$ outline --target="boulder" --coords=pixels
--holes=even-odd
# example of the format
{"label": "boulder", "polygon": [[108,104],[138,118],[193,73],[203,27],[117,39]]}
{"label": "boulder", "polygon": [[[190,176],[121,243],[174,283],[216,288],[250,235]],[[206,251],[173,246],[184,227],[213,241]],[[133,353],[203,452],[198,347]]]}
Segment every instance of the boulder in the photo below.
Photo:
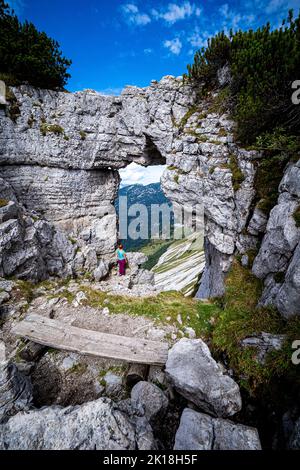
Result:
{"label": "boulder", "polygon": [[129,252],[127,253],[128,263],[130,268],[136,266],[140,266],[148,260],[148,258],[144,253],[138,252]]}
{"label": "boulder", "polygon": [[134,450],[139,449],[150,450],[156,447],[151,428],[145,420],[131,419],[116,406],[110,399],[101,398],[97,400],[78,406],[72,406],[65,408],[55,406],[47,407],[25,413],[19,413],[2,426],[0,428],[0,450],[14,450]]}
{"label": "boulder", "polygon": [[8,361],[0,362],[0,423],[2,423],[9,419],[10,416],[12,416],[20,411],[27,410],[30,408],[32,400],[32,388],[29,379],[20,373],[16,365]]}
{"label": "boulder", "polygon": [[300,243],[299,243],[294,253],[291,261],[285,276],[285,279],[281,287],[279,288],[276,300],[276,305],[278,309],[285,318],[288,318],[294,315],[300,315]]}
{"label": "boulder", "polygon": [[293,218],[293,213],[297,207],[297,201],[289,200],[280,203],[273,208],[270,214],[264,238],[258,254],[254,261],[252,269],[254,275],[262,280],[270,273],[276,273],[280,271],[284,271],[287,267],[293,252],[299,240],[300,234]]}
{"label": "boulder", "polygon": [[205,414],[197,412],[186,407],[182,414],[179,427],[176,434],[175,441],[174,450],[261,450],[261,446],[259,436],[256,428],[234,423],[228,420],[217,418],[213,418]]}
{"label": "boulder", "polygon": [[94,270],[93,275],[94,279],[98,282],[105,278],[108,275],[109,271],[109,263],[104,260],[100,260],[100,261],[96,269]]}
{"label": "boulder", "polygon": [[233,415],[240,411],[242,405],[240,392],[238,384],[230,377],[224,374],[220,367],[212,357],[206,344],[200,339],[193,339],[181,338],[169,351],[166,367],[167,378],[179,393],[198,407],[208,413],[219,417],[225,417]]}
{"label": "boulder", "polygon": [[2,223],[8,220],[13,219],[17,219],[18,217],[18,210],[19,212],[18,205],[13,201],[7,201],[7,204],[1,206],[0,209],[0,223]]}
{"label": "boulder", "polygon": [[93,272],[97,267],[98,262],[97,257],[97,255],[94,247],[92,246],[87,246],[82,249],[82,250],[85,260],[84,266],[85,270],[89,272]]}
{"label": "boulder", "polygon": [[138,409],[141,407],[144,411],[146,418],[151,422],[160,417],[163,417],[167,409],[168,405],[168,400],[166,396],[161,389],[152,383],[144,381],[139,381],[133,388],[131,392],[131,402],[133,407]]}
{"label": "boulder", "polygon": [[135,273],[130,276],[130,284],[133,285],[147,285],[151,286],[154,285],[154,273],[148,270],[144,269],[137,269]]}

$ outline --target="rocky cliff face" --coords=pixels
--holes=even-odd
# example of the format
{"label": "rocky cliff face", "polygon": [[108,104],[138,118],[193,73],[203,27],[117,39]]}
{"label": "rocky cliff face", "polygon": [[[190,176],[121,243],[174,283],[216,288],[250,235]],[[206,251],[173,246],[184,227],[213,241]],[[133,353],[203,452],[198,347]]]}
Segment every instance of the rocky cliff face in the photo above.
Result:
{"label": "rocky cliff face", "polygon": [[282,180],[279,186],[279,193],[278,202],[271,212],[267,223],[264,237],[258,254],[254,261],[253,268],[253,273],[259,278],[264,279],[265,287],[264,293],[260,304],[267,305],[274,305],[286,317],[300,313],[300,229],[297,225],[293,215],[300,206],[300,163],[299,159],[297,163],[288,165],[286,169]]}
{"label": "rocky cliff face", "polygon": [[[246,264],[249,250],[256,249],[258,241],[263,240],[253,266],[253,273],[266,282],[262,303],[274,303],[285,316],[300,312],[299,251],[300,231],[292,215],[300,203],[299,176],[299,163],[288,165],[280,185],[278,203],[268,218],[255,204],[255,179],[256,167],[262,155],[258,152],[241,148],[234,140],[235,124],[224,109],[222,89],[229,80],[228,74],[222,72],[219,76],[220,91],[207,96],[195,107],[195,91],[174,77],[165,77],[159,82],[153,82],[146,88],[127,87],[119,97],[107,97],[88,90],[74,94],[37,90],[24,86],[13,89],[19,108],[17,115],[12,116],[8,109],[0,111],[0,175],[13,191],[15,200],[29,211],[34,211],[76,241],[77,252],[71,269],[83,270],[84,266],[96,268],[100,258],[110,259],[116,239],[116,220],[112,204],[115,200],[119,184],[118,170],[133,161],[145,165],[167,163],[168,167],[162,178],[162,187],[166,195],[176,205],[204,203],[206,265],[197,296],[203,298],[221,295],[224,290],[224,277],[230,267],[234,254],[240,254]],[[275,282],[281,272],[281,283]]]}
{"label": "rocky cliff face", "polygon": [[[37,217],[41,217],[54,224],[55,229],[68,235],[78,252],[70,269],[77,271],[96,269],[99,258],[110,259],[116,243],[116,217],[113,205],[119,186],[119,176],[117,170],[134,161],[143,165],[164,163],[173,139],[173,116],[180,120],[192,102],[194,95],[175,78],[166,77],[159,83],[155,82],[145,89],[127,87],[120,97],[107,97],[88,90],[73,94],[38,90],[25,86],[13,89],[18,113],[12,115],[10,108],[0,110],[0,174],[14,196],[6,197],[7,188],[2,185],[1,190],[2,206],[12,198]],[[6,244],[1,253],[4,262],[7,251],[20,253],[23,244],[19,241],[19,250]],[[8,274],[19,274],[19,265]],[[37,279],[38,275],[27,277]]]}

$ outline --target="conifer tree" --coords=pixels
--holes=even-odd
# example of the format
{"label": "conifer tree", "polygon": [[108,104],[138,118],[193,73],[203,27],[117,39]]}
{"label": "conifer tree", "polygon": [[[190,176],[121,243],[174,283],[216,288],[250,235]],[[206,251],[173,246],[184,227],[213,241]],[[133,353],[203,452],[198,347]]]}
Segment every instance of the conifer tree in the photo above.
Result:
{"label": "conifer tree", "polygon": [[29,22],[20,22],[15,14],[3,0],[0,0],[0,76],[9,84],[22,83],[27,82],[32,85],[43,88],[54,89],[61,89],[66,85],[67,81],[70,76],[67,70],[71,63],[71,61],[62,56],[58,42],[48,37],[45,32],[39,32],[33,24]]}

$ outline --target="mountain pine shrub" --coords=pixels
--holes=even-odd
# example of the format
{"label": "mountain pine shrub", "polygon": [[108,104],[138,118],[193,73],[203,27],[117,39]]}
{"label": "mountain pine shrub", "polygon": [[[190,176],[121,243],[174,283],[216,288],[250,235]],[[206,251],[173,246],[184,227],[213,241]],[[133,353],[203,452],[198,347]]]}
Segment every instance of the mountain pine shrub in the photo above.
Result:
{"label": "mountain pine shrub", "polygon": [[49,89],[61,89],[66,85],[67,81],[70,76],[67,70],[72,63],[62,55],[58,42],[48,37],[45,32],[39,32],[33,24],[26,21],[22,24],[13,11],[3,0],[0,0],[0,79],[5,81],[7,85],[15,85],[26,82],[37,87]]}
{"label": "mountain pine shrub", "polygon": [[257,137],[264,132],[271,132],[277,127],[283,128],[289,134],[299,134],[300,120],[300,107],[293,104],[291,100],[292,91],[292,83],[299,78],[300,64],[300,15],[295,19],[291,9],[287,21],[283,21],[281,28],[272,30],[269,23],[255,31],[251,30],[232,32],[227,37],[223,31],[209,40],[207,48],[197,51],[192,64],[187,66],[188,72],[185,78],[202,90],[213,88],[217,82],[217,71],[223,66],[228,64],[231,74],[230,92],[232,113],[238,125],[237,132],[237,138],[244,144],[254,143]]}

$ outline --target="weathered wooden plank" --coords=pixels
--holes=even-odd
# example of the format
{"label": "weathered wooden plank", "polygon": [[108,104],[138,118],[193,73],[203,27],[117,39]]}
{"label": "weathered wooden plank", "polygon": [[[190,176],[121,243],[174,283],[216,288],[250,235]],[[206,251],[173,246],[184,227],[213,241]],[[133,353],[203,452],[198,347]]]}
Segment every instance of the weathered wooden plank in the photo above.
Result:
{"label": "weathered wooden plank", "polygon": [[97,331],[89,330],[73,326],[35,314],[31,314],[15,326],[12,331],[15,335],[24,337],[30,340],[40,344],[59,349],[76,352],[83,354],[120,360],[132,363],[160,365],[164,365],[167,359],[168,348],[168,344],[164,342],[151,341],[139,338],[121,336],[104,333]]}

